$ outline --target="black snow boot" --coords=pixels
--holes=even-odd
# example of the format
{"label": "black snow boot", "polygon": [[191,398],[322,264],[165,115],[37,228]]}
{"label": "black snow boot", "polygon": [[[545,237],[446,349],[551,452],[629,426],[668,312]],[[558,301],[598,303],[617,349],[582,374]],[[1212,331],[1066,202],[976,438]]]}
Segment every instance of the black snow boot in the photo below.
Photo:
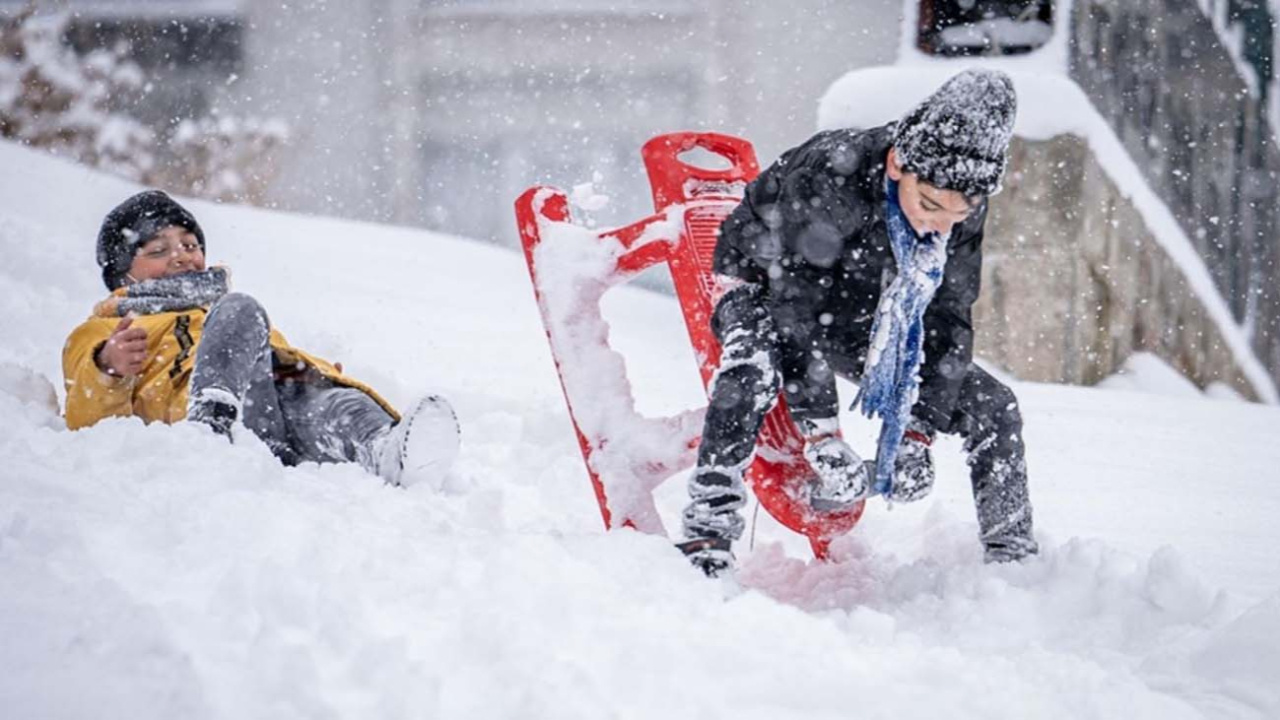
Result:
{"label": "black snow boot", "polygon": [[732,568],[734,559],[731,550],[731,541],[726,538],[699,538],[679,543],[675,546],[683,552],[693,565],[704,572],[707,577],[715,578],[727,573]]}

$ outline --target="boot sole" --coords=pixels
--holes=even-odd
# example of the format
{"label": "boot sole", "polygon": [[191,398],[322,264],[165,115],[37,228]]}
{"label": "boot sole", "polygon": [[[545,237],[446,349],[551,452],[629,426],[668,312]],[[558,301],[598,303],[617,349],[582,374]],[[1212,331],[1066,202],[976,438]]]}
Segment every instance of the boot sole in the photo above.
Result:
{"label": "boot sole", "polygon": [[440,489],[460,450],[460,430],[454,410],[446,400],[437,396],[429,396],[421,401],[406,418],[408,425],[402,447],[400,484],[406,486],[418,484],[426,484],[436,489]]}

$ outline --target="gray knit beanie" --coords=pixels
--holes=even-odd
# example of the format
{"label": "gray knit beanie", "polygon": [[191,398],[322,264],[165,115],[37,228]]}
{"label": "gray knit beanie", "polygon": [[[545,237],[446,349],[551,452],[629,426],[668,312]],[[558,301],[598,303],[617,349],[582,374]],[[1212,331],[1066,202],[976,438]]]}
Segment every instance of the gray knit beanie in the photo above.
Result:
{"label": "gray knit beanie", "polygon": [[915,174],[923,181],[941,189],[953,190],[970,197],[990,196],[1000,191],[1016,114],[1016,96],[1011,79],[1001,71],[970,69],[955,75],[900,120],[894,130],[892,141],[899,162],[904,170]]}

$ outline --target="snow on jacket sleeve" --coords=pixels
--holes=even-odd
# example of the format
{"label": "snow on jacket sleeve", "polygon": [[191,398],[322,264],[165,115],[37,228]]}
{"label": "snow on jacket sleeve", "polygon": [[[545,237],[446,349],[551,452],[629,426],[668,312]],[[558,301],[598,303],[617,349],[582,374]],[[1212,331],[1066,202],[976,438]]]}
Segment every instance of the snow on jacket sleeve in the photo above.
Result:
{"label": "snow on jacket sleeve", "polygon": [[972,360],[973,344],[972,306],[979,295],[982,257],[981,252],[987,208],[985,203],[974,215],[956,228],[957,234],[945,270],[944,281],[925,313],[925,362],[921,369],[920,397],[912,413],[938,430],[947,429],[959,395],[961,384]]}
{"label": "snow on jacket sleeve", "polygon": [[[715,273],[766,286],[768,292],[757,295],[760,303],[795,310],[774,317],[780,331],[798,339],[818,333],[816,308],[823,290],[816,285],[812,272],[821,272],[837,263],[844,245],[861,227],[866,215],[847,186],[862,151],[845,132],[822,132],[785,154],[747,186],[743,201],[723,223],[713,262]],[[787,379],[793,416],[824,420],[835,417],[838,411],[835,375],[829,372],[812,372],[792,367]]]}
{"label": "snow on jacket sleeve", "polygon": [[104,418],[128,416],[132,414],[133,379],[113,376],[101,371],[94,361],[94,354],[109,338],[116,324],[100,318],[93,318],[83,323],[72,332],[64,347],[62,360],[66,395],[66,421],[69,429],[74,430],[89,426]]}

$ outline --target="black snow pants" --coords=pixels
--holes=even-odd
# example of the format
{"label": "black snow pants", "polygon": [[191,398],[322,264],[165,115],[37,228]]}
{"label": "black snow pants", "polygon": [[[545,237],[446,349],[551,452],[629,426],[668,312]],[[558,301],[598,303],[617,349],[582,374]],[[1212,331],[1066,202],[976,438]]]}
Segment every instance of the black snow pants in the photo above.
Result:
{"label": "black snow pants", "polygon": [[[753,458],[756,440],[764,419],[782,388],[793,417],[801,427],[820,418],[810,418],[810,407],[832,407],[831,398],[814,396],[834,392],[832,383],[804,375],[831,371],[826,363],[813,363],[811,354],[779,335],[767,311],[750,294],[752,288],[740,288],[730,292],[718,303],[711,327],[722,345],[722,362],[713,385],[696,467],[689,484],[691,501],[684,511],[684,531],[687,538],[739,538],[743,527],[740,510],[747,504],[742,475]],[[1009,388],[974,364],[968,366],[957,403],[946,427],[933,428],[941,433],[958,435],[964,439],[981,540],[988,552],[1018,557],[1038,551],[1033,536],[1021,417],[1016,398]]]}
{"label": "black snow pants", "polygon": [[263,307],[249,295],[231,292],[213,304],[206,319],[198,347],[189,393],[189,407],[203,398],[229,398],[240,408],[240,418],[287,466],[303,462],[356,462],[373,472],[377,471],[372,443],[393,424],[393,419],[378,403],[361,390],[337,385],[312,368],[277,368],[269,342],[269,320]]}

